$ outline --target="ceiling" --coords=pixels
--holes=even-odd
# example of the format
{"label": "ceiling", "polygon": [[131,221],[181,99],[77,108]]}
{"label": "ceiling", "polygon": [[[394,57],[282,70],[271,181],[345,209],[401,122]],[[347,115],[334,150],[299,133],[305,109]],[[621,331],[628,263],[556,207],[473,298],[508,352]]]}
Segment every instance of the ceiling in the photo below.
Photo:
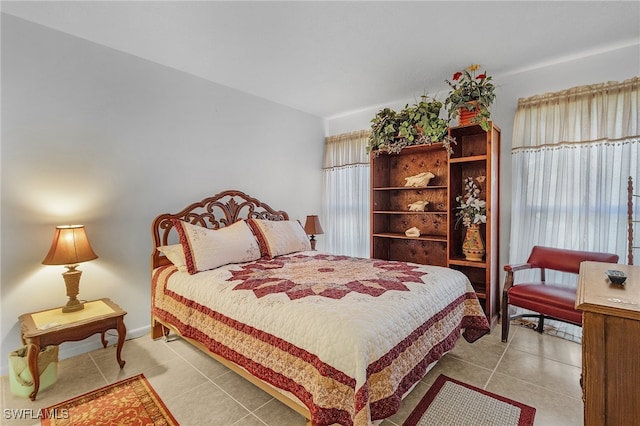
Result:
{"label": "ceiling", "polygon": [[269,1],[68,1],[1,1],[3,12],[227,86],[325,118],[334,117],[365,108],[419,96],[426,91],[432,96],[446,90],[444,82],[454,72],[472,63],[479,63],[495,79],[522,71],[632,45],[640,45],[640,2],[636,1],[547,1],[445,1],[382,2],[378,1],[273,2]]}

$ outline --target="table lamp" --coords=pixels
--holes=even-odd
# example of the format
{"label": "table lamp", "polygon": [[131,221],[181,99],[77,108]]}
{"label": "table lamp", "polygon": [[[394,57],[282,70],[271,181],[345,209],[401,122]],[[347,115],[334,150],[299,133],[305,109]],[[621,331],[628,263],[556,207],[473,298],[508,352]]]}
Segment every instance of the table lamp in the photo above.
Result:
{"label": "table lamp", "polygon": [[305,224],[304,229],[307,235],[310,235],[310,241],[312,250],[315,250],[316,242],[315,235],[324,234],[317,215],[308,215]]}
{"label": "table lamp", "polygon": [[74,312],[84,309],[84,304],[77,299],[79,291],[79,284],[82,271],[76,269],[79,263],[96,259],[98,257],[94,252],[89,242],[83,225],[67,225],[63,226],[57,226],[55,232],[52,244],[49,251],[42,264],[47,265],[65,265],[67,271],[62,274],[65,282],[67,295],[69,299],[66,305],[62,308],[62,312]]}

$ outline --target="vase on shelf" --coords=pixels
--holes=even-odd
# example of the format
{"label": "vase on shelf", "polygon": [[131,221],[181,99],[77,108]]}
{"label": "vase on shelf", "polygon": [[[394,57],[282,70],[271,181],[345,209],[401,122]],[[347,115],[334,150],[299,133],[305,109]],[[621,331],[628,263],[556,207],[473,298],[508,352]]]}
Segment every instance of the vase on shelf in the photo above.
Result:
{"label": "vase on shelf", "polygon": [[477,106],[477,101],[470,101],[469,104],[473,104],[473,109],[469,110],[465,107],[459,108],[458,112],[459,116],[459,125],[467,125],[471,124],[471,120],[479,114],[479,110]]}
{"label": "vase on shelf", "polygon": [[465,237],[462,246],[462,251],[466,259],[470,261],[482,261],[486,252],[484,243],[481,236],[479,224],[471,224],[466,230]]}

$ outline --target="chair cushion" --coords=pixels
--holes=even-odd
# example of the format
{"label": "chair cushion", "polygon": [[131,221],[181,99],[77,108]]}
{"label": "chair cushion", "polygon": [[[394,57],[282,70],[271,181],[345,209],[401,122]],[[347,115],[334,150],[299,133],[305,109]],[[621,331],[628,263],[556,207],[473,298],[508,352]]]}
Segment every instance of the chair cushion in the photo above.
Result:
{"label": "chair cushion", "polygon": [[575,309],[576,290],[552,284],[534,283],[527,283],[523,284],[518,284],[510,288],[508,292],[508,301],[510,305],[516,306],[579,325],[582,325],[582,312]]}

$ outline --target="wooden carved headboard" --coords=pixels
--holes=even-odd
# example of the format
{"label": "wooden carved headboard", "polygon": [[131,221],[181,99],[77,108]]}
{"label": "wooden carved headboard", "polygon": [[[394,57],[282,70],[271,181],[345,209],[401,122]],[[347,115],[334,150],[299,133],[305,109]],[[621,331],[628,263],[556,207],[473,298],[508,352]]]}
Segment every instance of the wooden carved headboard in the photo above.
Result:
{"label": "wooden carved headboard", "polygon": [[170,264],[169,260],[156,249],[157,247],[177,243],[177,234],[171,221],[173,219],[178,219],[209,228],[216,229],[232,224],[241,219],[289,220],[287,212],[274,210],[268,205],[240,191],[234,190],[227,190],[192,204],[175,214],[164,213],[156,217],[152,223],[153,252],[151,258],[151,269]]}

